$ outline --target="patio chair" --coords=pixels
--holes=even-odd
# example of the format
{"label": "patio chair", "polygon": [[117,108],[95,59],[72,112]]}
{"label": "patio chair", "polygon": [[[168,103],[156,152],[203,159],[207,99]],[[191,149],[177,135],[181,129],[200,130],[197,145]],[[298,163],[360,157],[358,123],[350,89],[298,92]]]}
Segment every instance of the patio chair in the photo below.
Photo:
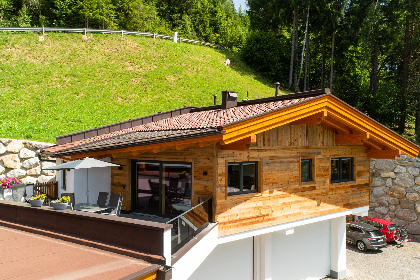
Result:
{"label": "patio chair", "polygon": [[118,200],[118,202],[117,207],[113,209],[110,211],[105,211],[100,214],[107,215],[120,216],[121,209],[122,205],[123,199],[121,196]]}
{"label": "patio chair", "polygon": [[69,196],[70,198],[70,202],[74,207],[75,203],[75,200],[74,193],[63,193],[62,192],[61,197],[65,196]]}
{"label": "patio chair", "polygon": [[8,200],[14,201],[17,202],[22,202],[24,198],[26,195],[26,185],[24,184],[16,184],[11,186],[12,191],[12,195]]}
{"label": "patio chair", "polygon": [[108,192],[99,192],[98,200],[97,201],[97,205],[100,207],[106,207],[106,204],[108,196]]}

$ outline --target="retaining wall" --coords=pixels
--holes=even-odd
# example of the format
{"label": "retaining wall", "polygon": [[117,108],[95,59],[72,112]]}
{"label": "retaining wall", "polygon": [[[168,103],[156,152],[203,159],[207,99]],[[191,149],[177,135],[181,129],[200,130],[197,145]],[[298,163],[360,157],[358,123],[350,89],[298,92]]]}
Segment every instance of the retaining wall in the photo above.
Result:
{"label": "retaining wall", "polygon": [[9,139],[0,138],[0,178],[9,177],[15,177],[21,179],[26,184],[41,182],[55,181],[55,171],[42,170],[45,168],[55,165],[55,158],[48,158],[49,161],[40,160],[39,153],[41,149],[55,145],[50,143],[37,142],[33,141]]}
{"label": "retaining wall", "polygon": [[386,219],[407,227],[410,237],[414,240],[420,241],[420,159],[406,156],[402,156],[393,160],[371,160],[370,166],[371,174],[371,191],[369,217],[381,218]]}

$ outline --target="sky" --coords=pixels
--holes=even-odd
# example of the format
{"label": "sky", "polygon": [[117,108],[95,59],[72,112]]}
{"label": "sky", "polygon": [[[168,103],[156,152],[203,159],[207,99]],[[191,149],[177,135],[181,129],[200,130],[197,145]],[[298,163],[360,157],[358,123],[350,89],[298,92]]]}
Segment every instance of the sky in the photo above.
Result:
{"label": "sky", "polygon": [[242,12],[243,11],[247,9],[245,2],[247,0],[233,0],[234,5],[237,11],[241,5],[242,8]]}

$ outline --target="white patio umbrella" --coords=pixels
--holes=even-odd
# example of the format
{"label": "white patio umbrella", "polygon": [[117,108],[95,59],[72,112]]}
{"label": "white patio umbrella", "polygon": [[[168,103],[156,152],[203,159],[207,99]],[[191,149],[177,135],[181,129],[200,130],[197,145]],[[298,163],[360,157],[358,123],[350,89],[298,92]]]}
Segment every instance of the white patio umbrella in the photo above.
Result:
{"label": "white patio umbrella", "polygon": [[[76,169],[80,169],[99,168],[104,167],[121,166],[118,164],[116,164],[103,161],[92,158],[86,157],[86,158],[74,161],[69,162],[54,166],[43,169],[46,170],[59,170]],[[87,193],[86,191],[87,199],[87,203],[89,203],[89,197],[88,178],[89,170],[87,170]]]}

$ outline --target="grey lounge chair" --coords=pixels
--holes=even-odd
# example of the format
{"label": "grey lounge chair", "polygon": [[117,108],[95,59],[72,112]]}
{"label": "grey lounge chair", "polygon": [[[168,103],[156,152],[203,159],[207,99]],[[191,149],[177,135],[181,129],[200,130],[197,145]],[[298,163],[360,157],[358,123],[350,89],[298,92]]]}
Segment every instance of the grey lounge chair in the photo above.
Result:
{"label": "grey lounge chair", "polygon": [[[121,198],[118,199],[118,203],[116,208],[112,209],[112,211],[111,208],[107,208],[110,209],[107,211],[102,212],[102,214],[107,215],[120,216],[121,209],[123,200],[122,196]],[[109,210],[111,210],[110,212]]]}
{"label": "grey lounge chair", "polygon": [[100,207],[106,207],[106,204],[108,196],[108,192],[99,192],[98,200],[97,201],[97,205]]}
{"label": "grey lounge chair", "polygon": [[62,192],[61,197],[65,196],[69,196],[70,198],[70,202],[74,208],[75,202],[75,200],[74,193],[63,193]]}

